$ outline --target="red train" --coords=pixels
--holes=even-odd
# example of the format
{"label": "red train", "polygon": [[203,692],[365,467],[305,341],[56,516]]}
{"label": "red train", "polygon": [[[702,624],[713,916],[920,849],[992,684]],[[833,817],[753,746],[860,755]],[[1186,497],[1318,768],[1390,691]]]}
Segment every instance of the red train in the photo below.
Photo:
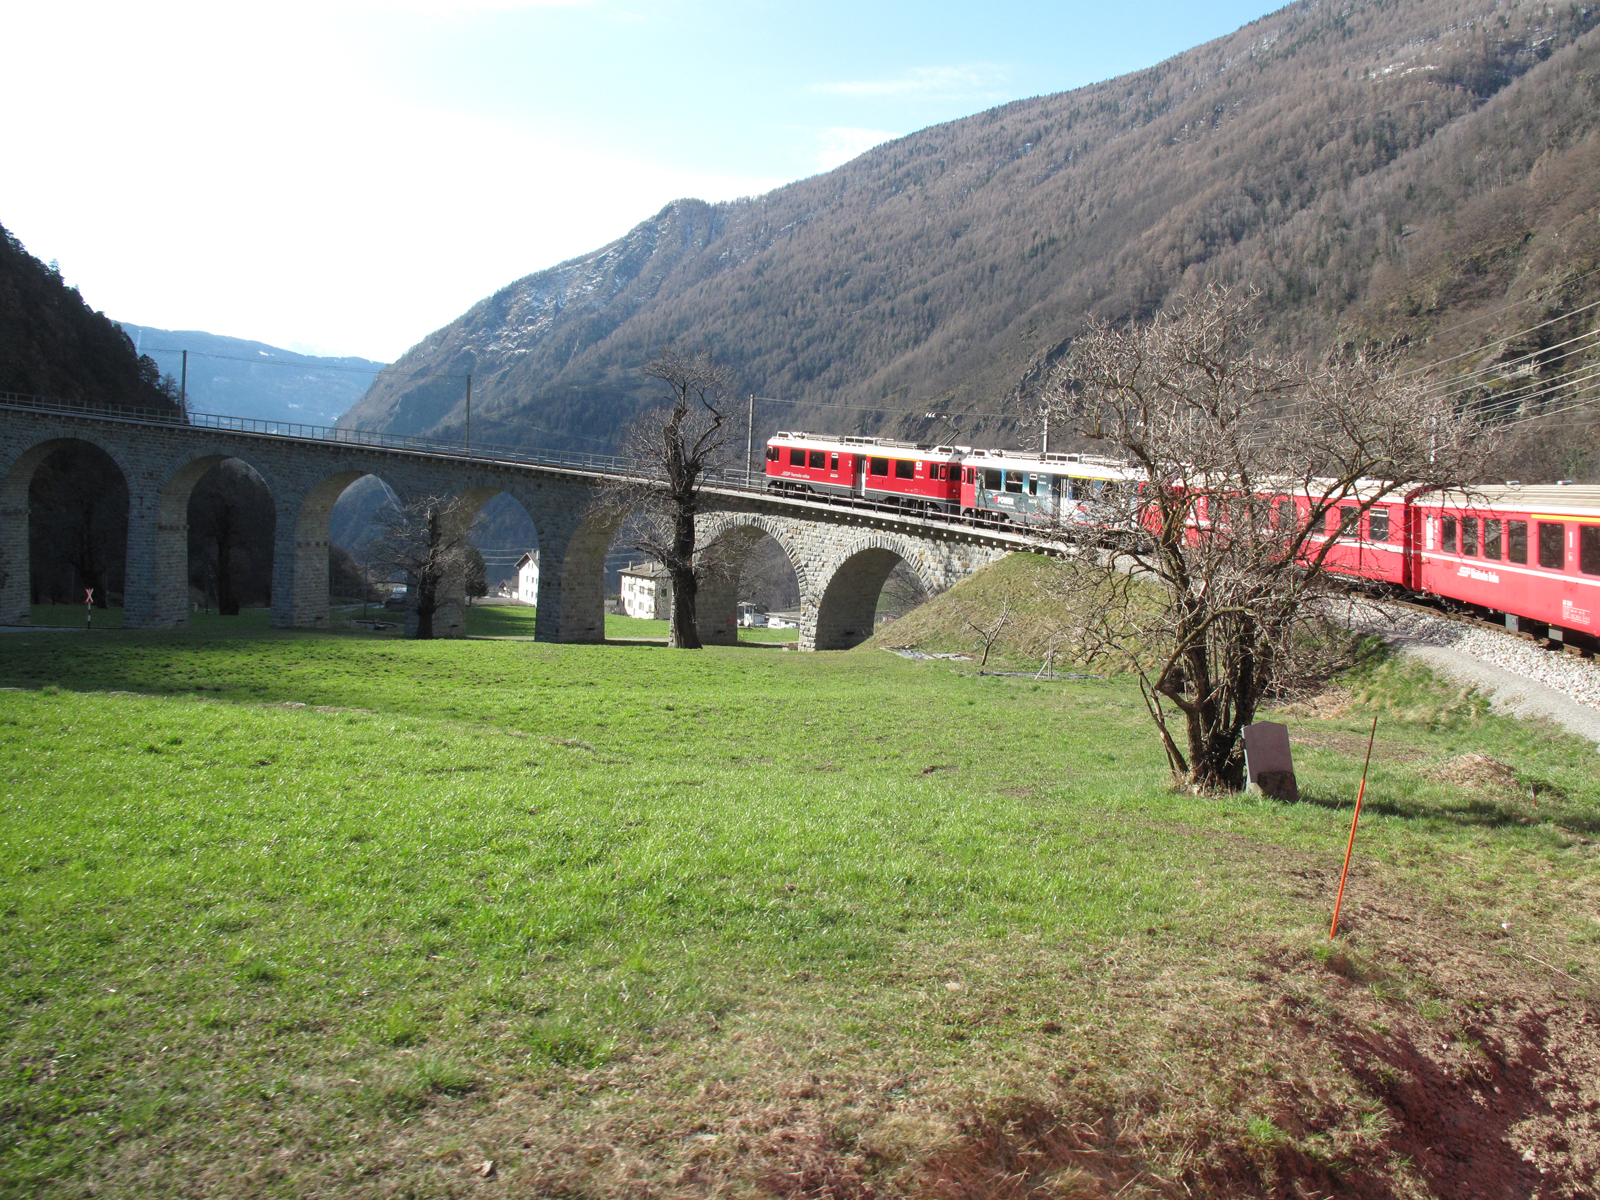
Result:
{"label": "red train", "polygon": [[[1589,646],[1600,633],[1600,486],[1507,486],[1476,488],[1471,495],[1420,490],[1383,500],[1358,519],[1345,516],[1347,508],[1360,508],[1359,496],[1328,515],[1330,534],[1337,542],[1326,560],[1335,572],[1469,605],[1505,619],[1508,628],[1547,632],[1557,641],[1576,633]],[[893,504],[906,509],[994,523],[1049,523],[1080,520],[1081,505],[1105,498],[1107,490],[1134,485],[1134,478],[1121,463],[1086,455],[1034,454],[782,431],[767,442],[766,467],[769,488],[822,496],[836,495]]]}
{"label": "red train", "polygon": [[1505,486],[1475,488],[1473,494],[1424,492],[1374,506],[1329,555],[1330,564],[1342,572],[1384,582],[1406,590],[1450,599],[1505,617],[1508,628],[1547,627],[1551,638],[1563,641],[1569,632],[1592,638],[1600,633],[1600,486]]}

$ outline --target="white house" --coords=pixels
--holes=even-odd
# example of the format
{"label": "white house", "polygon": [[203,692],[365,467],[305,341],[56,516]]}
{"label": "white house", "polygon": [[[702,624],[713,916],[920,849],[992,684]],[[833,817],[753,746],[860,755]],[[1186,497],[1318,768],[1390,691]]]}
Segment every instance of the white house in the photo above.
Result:
{"label": "white house", "polygon": [[672,610],[672,589],[670,577],[665,568],[654,562],[641,565],[631,564],[620,572],[620,593],[624,615],[644,619],[670,619]]}
{"label": "white house", "polygon": [[515,565],[517,583],[515,596],[520,602],[530,605],[537,605],[539,570],[538,549],[526,553],[518,559]]}

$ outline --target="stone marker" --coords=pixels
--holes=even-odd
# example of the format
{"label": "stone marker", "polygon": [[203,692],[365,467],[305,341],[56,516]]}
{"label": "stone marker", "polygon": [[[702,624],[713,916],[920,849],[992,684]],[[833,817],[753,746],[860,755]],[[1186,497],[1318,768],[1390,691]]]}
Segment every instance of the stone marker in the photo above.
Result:
{"label": "stone marker", "polygon": [[1293,767],[1287,725],[1273,722],[1258,722],[1243,728],[1245,746],[1248,789],[1272,799],[1294,802],[1299,800],[1297,783]]}

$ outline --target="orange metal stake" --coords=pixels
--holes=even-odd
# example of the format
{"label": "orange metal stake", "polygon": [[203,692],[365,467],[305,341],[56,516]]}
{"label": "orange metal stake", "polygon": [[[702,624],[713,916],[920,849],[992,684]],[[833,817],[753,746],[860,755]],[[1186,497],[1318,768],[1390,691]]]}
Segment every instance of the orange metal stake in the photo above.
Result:
{"label": "orange metal stake", "polygon": [[1378,717],[1375,715],[1371,732],[1369,736],[1369,744],[1357,798],[1335,907],[1329,935],[1331,940],[1336,937],[1340,912],[1358,823],[1364,794],[1364,790],[1374,742]]}

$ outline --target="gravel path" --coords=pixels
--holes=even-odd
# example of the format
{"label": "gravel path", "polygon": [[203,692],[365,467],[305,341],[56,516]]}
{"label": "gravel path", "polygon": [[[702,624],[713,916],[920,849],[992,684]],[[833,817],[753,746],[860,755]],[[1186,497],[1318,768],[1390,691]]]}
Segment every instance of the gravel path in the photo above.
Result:
{"label": "gravel path", "polygon": [[1361,598],[1341,603],[1335,618],[1351,629],[1382,635],[1403,654],[1419,659],[1437,673],[1462,684],[1475,686],[1488,696],[1493,710],[1524,718],[1547,718],[1600,747],[1600,663],[1546,650],[1515,637],[1403,607]]}

